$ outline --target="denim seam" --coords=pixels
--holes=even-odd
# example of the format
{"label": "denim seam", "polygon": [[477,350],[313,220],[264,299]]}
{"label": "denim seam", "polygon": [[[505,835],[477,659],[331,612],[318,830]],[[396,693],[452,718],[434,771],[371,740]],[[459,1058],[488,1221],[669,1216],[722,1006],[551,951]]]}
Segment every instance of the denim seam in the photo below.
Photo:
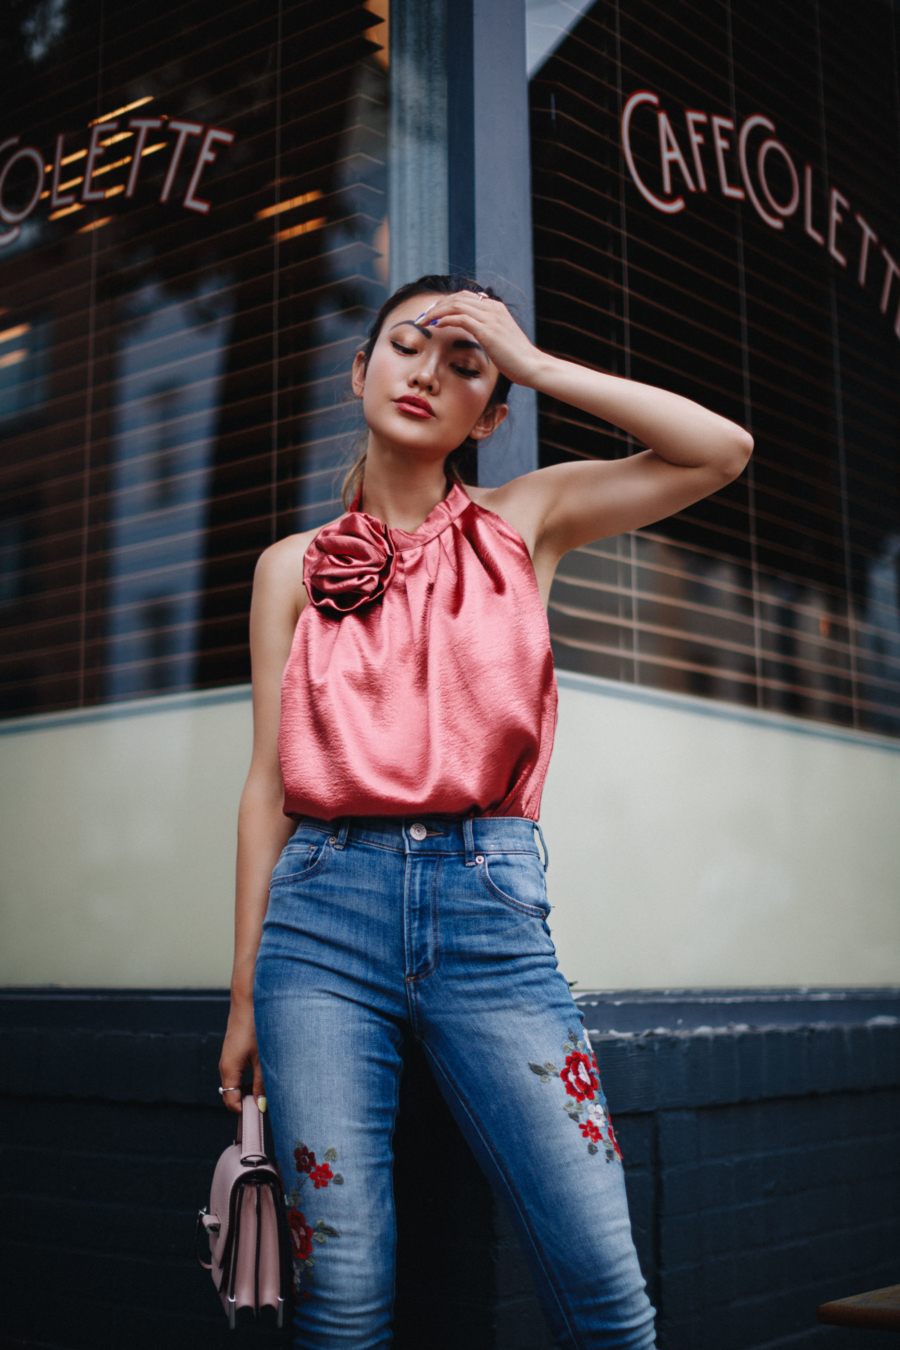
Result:
{"label": "denim seam", "polygon": [[438,965],[439,947],[438,912],[437,895],[438,880],[440,873],[442,859],[439,855],[434,872],[431,894],[431,914],[434,938],[433,951],[433,958],[429,966],[424,970],[414,975],[406,976],[406,985],[414,986],[432,974]]}
{"label": "denim seam", "polygon": [[531,906],[519,901],[503,892],[490,877],[487,864],[484,863],[476,867],[477,874],[482,885],[487,892],[502,903],[528,917],[540,918],[546,921],[549,912],[537,906]]}
{"label": "denim seam", "polygon": [[480,1119],[476,1112],[462,1096],[431,1045],[422,1040],[422,1047],[439,1072],[441,1077],[471,1122],[503,1180],[512,1203],[521,1219],[524,1229],[527,1233],[537,1260],[544,1272],[549,1286],[555,1298],[560,1315],[575,1347],[585,1350],[584,1343],[574,1329],[563,1302],[562,1292],[548,1266],[536,1239],[527,1211],[523,1206],[517,1191],[490,1142]]}

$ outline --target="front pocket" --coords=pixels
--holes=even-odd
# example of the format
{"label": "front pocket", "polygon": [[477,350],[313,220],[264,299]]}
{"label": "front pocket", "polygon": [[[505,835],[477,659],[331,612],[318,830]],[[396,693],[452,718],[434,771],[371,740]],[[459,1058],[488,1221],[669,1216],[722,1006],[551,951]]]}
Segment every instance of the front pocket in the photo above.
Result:
{"label": "front pocket", "polygon": [[547,899],[543,867],[537,855],[528,853],[486,855],[476,866],[479,877],[486,890],[495,898],[518,912],[532,917],[547,918],[550,907]]}
{"label": "front pocket", "polygon": [[304,841],[294,843],[295,837],[285,846],[273,871],[270,884],[273,888],[278,885],[291,884],[311,876],[321,870],[332,851],[331,837],[322,835],[313,842]]}

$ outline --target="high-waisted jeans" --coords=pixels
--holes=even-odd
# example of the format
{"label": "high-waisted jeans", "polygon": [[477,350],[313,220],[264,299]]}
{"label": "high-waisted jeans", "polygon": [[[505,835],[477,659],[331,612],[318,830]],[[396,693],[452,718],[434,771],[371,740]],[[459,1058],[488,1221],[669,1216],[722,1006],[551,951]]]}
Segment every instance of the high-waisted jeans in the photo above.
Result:
{"label": "high-waisted jeans", "polygon": [[303,818],[275,868],[256,970],[254,997],[258,1041],[295,1257],[296,1346],[309,1350],[373,1350],[390,1345],[394,1278],[395,1225],[392,1191],[392,1145],[404,1040],[417,1038],[455,1119],[515,1224],[547,1318],[559,1344],[572,1348],[654,1346],[653,1317],[632,1240],[622,1169],[594,1059],[566,981],[559,972],[549,930],[544,868],[530,819],[424,817],[418,819],[356,818],[334,823]]}

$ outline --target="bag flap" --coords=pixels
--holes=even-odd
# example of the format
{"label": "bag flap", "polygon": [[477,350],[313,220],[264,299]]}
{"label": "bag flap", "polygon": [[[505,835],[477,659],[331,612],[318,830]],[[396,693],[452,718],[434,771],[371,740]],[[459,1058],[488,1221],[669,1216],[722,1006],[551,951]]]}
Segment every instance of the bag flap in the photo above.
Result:
{"label": "bag flap", "polygon": [[233,1199],[236,1189],[251,1177],[272,1178],[276,1183],[278,1197],[282,1192],[281,1179],[275,1167],[268,1160],[262,1163],[241,1161],[245,1150],[240,1142],[227,1147],[220,1157],[214,1172],[211,1189],[209,1212],[210,1219],[216,1219],[219,1224],[218,1234],[210,1233],[210,1249],[215,1267],[221,1267],[227,1244],[234,1204]]}

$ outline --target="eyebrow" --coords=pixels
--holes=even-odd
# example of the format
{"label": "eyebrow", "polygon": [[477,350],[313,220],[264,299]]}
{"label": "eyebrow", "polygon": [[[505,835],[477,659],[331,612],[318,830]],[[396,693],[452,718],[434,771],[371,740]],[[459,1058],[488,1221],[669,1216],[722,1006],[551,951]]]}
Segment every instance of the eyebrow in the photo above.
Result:
{"label": "eyebrow", "polygon": [[[452,347],[458,349],[474,349],[486,356],[484,349],[480,344],[473,340],[458,339],[453,341]],[[426,327],[421,327],[411,320],[403,320],[392,326],[388,331],[393,331],[398,327],[407,325],[416,327],[418,332],[430,340],[433,336]]]}

